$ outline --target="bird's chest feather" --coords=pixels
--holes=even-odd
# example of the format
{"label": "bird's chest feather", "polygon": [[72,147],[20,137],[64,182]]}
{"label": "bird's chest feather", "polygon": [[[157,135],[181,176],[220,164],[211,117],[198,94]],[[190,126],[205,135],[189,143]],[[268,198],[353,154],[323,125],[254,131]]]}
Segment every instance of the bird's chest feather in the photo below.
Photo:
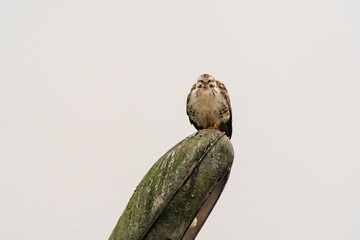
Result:
{"label": "bird's chest feather", "polygon": [[209,116],[214,115],[217,111],[223,107],[226,102],[225,98],[222,95],[219,90],[215,88],[216,89],[203,89],[196,91],[195,90],[191,99],[190,98],[190,103],[195,111],[199,113],[200,116]]}

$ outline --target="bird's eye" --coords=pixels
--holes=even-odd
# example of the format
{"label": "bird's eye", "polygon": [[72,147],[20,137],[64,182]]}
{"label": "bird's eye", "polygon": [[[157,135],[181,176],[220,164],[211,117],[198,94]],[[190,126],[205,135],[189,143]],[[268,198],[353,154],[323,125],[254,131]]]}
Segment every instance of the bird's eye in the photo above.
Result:
{"label": "bird's eye", "polygon": [[213,88],[214,86],[214,84],[210,84],[210,88]]}

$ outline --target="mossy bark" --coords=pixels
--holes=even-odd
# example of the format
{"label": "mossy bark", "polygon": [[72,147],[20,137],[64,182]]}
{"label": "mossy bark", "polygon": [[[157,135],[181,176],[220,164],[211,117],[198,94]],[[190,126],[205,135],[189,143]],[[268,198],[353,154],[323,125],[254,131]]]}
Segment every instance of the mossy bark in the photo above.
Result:
{"label": "mossy bark", "polygon": [[[222,133],[216,130],[207,129],[201,131],[186,138],[171,149],[156,162],[144,177],[136,189],[108,240],[133,240],[154,239],[158,240],[167,239],[194,239],[206,220],[221,193],[229,175],[234,155],[232,146],[228,138]],[[198,222],[195,228],[188,228],[196,216]]]}

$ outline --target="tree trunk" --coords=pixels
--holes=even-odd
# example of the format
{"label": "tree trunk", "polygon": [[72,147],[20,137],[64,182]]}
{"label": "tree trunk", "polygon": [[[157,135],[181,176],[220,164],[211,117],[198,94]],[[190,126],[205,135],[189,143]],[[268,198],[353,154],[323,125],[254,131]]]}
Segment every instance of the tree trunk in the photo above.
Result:
{"label": "tree trunk", "polygon": [[[182,239],[190,240],[196,237],[222,192],[228,178],[234,155],[232,146],[228,138],[221,131],[206,129],[188,137],[173,147],[154,164],[137,187],[108,240],[169,240]],[[197,226],[189,227],[196,216]]]}

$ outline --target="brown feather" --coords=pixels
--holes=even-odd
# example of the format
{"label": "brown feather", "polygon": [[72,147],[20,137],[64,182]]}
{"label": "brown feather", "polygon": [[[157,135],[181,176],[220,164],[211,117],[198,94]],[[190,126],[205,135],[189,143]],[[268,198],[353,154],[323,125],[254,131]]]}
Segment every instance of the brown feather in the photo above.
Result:
{"label": "brown feather", "polygon": [[217,83],[221,93],[226,100],[229,110],[229,114],[230,116],[228,121],[224,123],[226,124],[222,126],[220,126],[221,130],[221,131],[225,131],[226,135],[230,138],[231,138],[232,132],[232,111],[231,104],[230,100],[229,95],[225,86],[223,83],[217,80],[216,81]]}

